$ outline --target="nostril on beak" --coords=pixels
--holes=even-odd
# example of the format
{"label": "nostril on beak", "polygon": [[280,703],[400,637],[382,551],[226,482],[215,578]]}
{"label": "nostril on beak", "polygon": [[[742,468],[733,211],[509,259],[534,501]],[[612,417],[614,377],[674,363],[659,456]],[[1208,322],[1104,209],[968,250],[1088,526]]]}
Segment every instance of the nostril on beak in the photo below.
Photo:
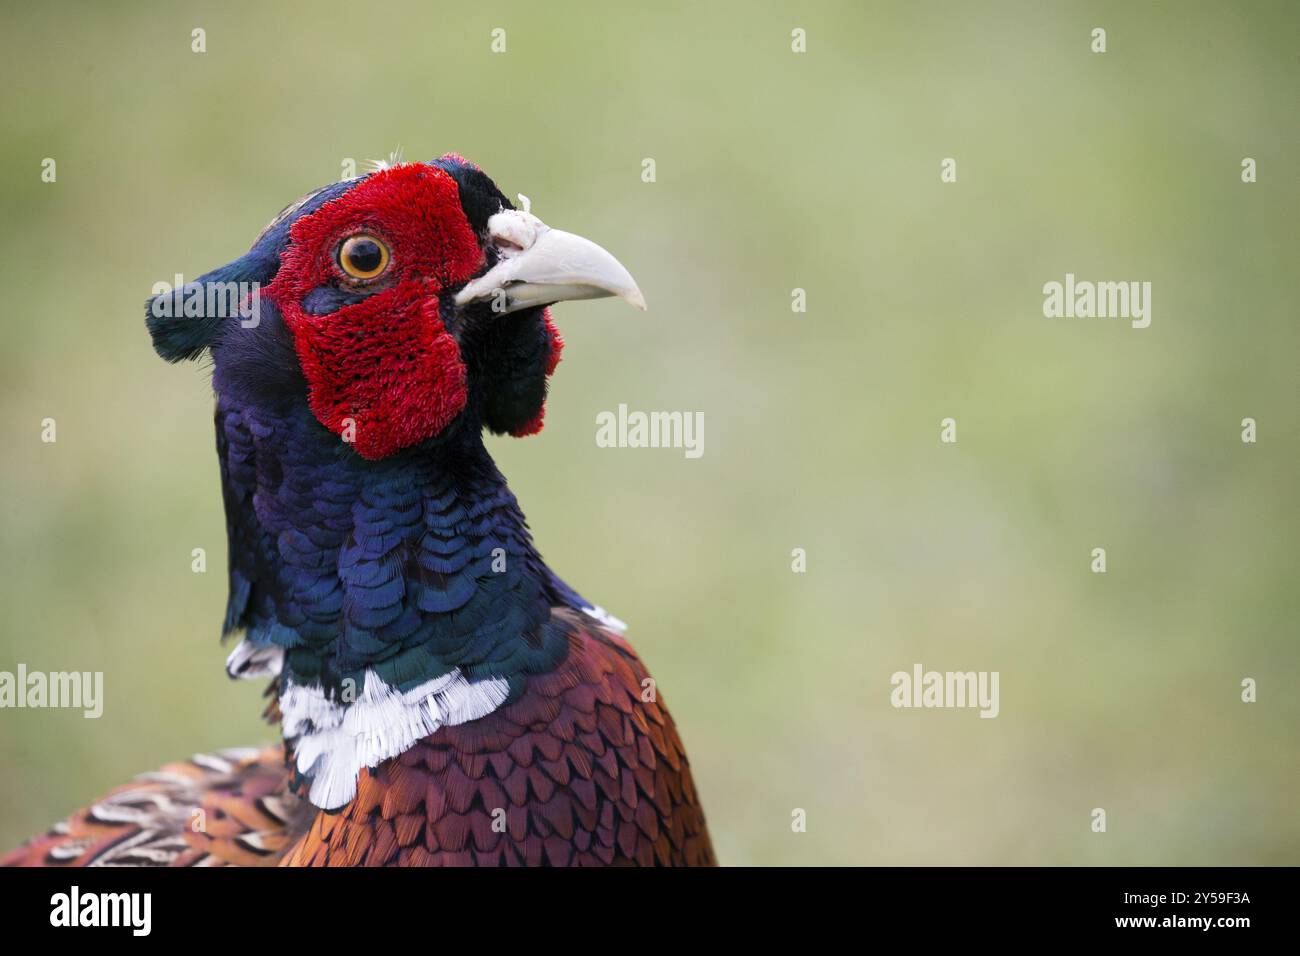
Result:
{"label": "nostril on beak", "polygon": [[508,238],[503,236],[492,236],[492,243],[493,247],[500,255],[507,256],[523,251],[524,247]]}
{"label": "nostril on beak", "polygon": [[537,217],[527,212],[516,210],[506,210],[491,217],[488,222],[489,238],[495,250],[505,259],[531,248],[547,227]]}

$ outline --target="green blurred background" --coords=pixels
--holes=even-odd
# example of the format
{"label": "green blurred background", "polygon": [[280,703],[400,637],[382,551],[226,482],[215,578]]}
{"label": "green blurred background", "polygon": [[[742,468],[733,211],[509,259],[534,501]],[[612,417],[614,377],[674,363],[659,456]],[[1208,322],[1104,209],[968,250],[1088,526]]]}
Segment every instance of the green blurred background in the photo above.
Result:
{"label": "green blurred background", "polygon": [[[463,152],[551,224],[596,238],[631,268],[652,306],[645,317],[612,300],[556,308],[568,344],[540,438],[492,442],[550,563],[583,593],[623,617],[683,729],[721,860],[733,864],[1231,864],[1300,862],[1300,671],[1296,641],[1297,439],[1297,6],[1293,3],[563,5],[411,2],[275,8],[266,4],[49,4],[6,8],[0,55],[3,84],[3,348],[0,352],[0,669],[105,671],[105,715],[96,722],[67,711],[0,711],[0,842],[4,849],[136,773],[197,750],[268,740],[258,685],[229,683],[222,670],[225,541],[205,368],[158,361],[142,325],[142,303],[154,282],[195,275],[238,256],[282,205],[340,175],[343,159]],[[938,670],[1000,670],[1002,715],[892,709],[889,676],[917,662]],[[1069,271],[1083,279],[1152,281],[1153,324],[1042,318],[1042,285]],[[618,406],[705,412],[705,454],[596,448],[594,415]],[[1089,573],[1091,548],[1108,549],[1109,573]],[[959,443],[939,443],[939,421],[957,419]],[[1108,53],[1089,52],[1092,27],[1107,28]],[[942,158],[958,159],[958,183],[940,184]],[[1259,703],[1239,702],[1242,678],[1258,680]],[[209,573],[191,573],[192,548],[208,549]],[[1108,810],[1108,833],[1090,832],[1091,808]],[[1245,416],[1259,421],[1257,445],[1238,437]],[[58,183],[40,182],[42,158],[57,159]],[[492,28],[506,28],[507,53],[489,52]],[[790,52],[792,28],[807,30],[808,53]],[[1239,180],[1245,156],[1258,160],[1258,183]],[[57,444],[39,441],[44,417],[57,419]],[[808,312],[791,313],[792,288],[807,289]],[[791,573],[794,547],[808,550],[807,573]],[[193,28],[206,29],[207,53],[190,52]],[[807,810],[807,833],[792,833],[792,809]],[[657,182],[640,181],[645,157],[656,159]]]}

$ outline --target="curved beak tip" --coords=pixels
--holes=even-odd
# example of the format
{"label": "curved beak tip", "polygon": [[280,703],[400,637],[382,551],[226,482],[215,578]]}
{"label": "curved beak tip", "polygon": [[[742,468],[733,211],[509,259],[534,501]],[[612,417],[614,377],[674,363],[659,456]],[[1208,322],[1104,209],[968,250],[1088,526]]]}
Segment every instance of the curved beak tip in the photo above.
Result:
{"label": "curved beak tip", "polygon": [[633,288],[621,294],[621,298],[640,311],[647,311],[647,305],[644,297],[639,288],[634,286]]}

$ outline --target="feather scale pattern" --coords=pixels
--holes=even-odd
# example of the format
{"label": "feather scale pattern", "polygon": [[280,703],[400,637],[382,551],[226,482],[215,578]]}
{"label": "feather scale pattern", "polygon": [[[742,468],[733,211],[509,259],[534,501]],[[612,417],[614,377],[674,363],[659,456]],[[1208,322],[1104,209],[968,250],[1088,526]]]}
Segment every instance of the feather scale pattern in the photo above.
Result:
{"label": "feather scale pattern", "polygon": [[530,677],[520,695],[480,719],[444,727],[358,777],[355,797],[336,813],[322,812],[290,792],[289,753],[279,746],[201,756],[147,775],[117,790],[0,860],[4,866],[420,866],[714,865],[715,859],[685,752],[666,706],[648,687],[646,670],[621,636],[568,609],[557,611],[567,627],[568,655],[556,671]]}

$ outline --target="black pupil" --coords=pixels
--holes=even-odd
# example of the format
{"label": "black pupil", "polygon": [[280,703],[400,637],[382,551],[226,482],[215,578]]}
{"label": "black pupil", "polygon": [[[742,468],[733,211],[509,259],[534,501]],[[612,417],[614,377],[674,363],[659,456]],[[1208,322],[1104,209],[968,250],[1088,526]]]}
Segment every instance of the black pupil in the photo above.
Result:
{"label": "black pupil", "polygon": [[347,247],[346,254],[349,263],[355,271],[365,273],[375,272],[382,263],[382,251],[378,243],[370,239],[359,239],[351,242]]}

